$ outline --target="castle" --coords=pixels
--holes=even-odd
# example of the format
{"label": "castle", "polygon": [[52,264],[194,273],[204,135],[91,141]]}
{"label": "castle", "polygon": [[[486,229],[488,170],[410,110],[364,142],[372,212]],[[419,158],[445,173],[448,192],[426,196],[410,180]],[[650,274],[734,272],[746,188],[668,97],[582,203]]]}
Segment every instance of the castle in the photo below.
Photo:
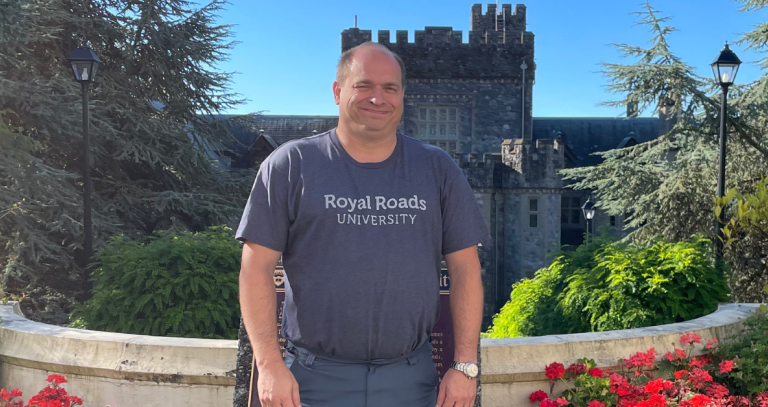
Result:
{"label": "castle", "polygon": [[[504,4],[499,11],[493,3],[484,10],[479,3],[471,8],[471,24],[467,43],[462,41],[462,32],[449,27],[429,27],[415,32],[414,42],[408,42],[408,31],[397,31],[393,42],[389,31],[378,31],[376,40],[403,58],[407,72],[404,111],[400,126],[403,133],[440,147],[453,155],[463,169],[474,191],[494,241],[492,246],[480,248],[486,297],[484,326],[509,298],[512,284],[550,263],[552,254],[565,244],[581,244],[586,227],[581,208],[588,194],[567,188],[559,173],[561,169],[598,164],[600,159],[590,153],[629,146],[655,139],[672,125],[664,118],[637,118],[632,106],[628,107],[627,118],[532,118],[533,88],[536,77],[536,63],[534,57],[534,34],[526,30],[526,6]],[[234,129],[234,134],[247,149],[227,158],[229,166],[245,168],[256,166],[279,145],[290,140],[323,132],[336,126],[338,118],[334,116],[260,116],[251,127]],[[355,27],[342,31],[341,52],[373,39],[371,31]],[[594,227],[605,227],[621,234],[623,216],[609,216],[598,211]]]}

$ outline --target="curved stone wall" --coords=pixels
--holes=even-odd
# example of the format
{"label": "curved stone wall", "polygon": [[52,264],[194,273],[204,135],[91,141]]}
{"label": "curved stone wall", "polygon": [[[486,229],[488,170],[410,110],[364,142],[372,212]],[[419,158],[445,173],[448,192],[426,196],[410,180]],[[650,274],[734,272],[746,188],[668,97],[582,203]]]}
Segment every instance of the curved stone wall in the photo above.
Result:
{"label": "curved stone wall", "polygon": [[[119,407],[140,405],[147,407],[180,407],[193,406],[228,407],[232,405],[237,347],[237,341],[157,337],[101,332],[59,327],[33,322],[23,317],[16,303],[0,306],[0,388],[20,388],[27,399],[43,387],[48,374],[63,374],[70,381],[64,386],[70,393],[83,398],[85,407]],[[482,367],[482,403],[483,407],[529,406],[528,395],[535,390],[547,390],[549,385],[544,374],[544,366],[555,361],[568,365],[583,357],[594,358],[600,367],[613,367],[619,359],[653,347],[661,355],[674,348],[682,333],[695,332],[705,341],[712,338],[725,339],[741,330],[745,319],[757,309],[757,304],[722,304],[714,314],[683,323],[621,331],[504,339],[485,339],[481,341]]]}
{"label": "curved stone wall", "polygon": [[206,406],[215,407],[232,405],[237,347],[237,340],[219,340],[158,337],[102,332],[59,327],[30,321],[22,316],[17,303],[0,304],[0,388],[19,388],[24,394],[25,401],[46,385],[45,378],[50,374],[63,374],[69,382],[64,385],[68,392],[83,398],[85,407],[121,407],[134,406],[157,407]]}
{"label": "curved stone wall", "polygon": [[[642,328],[604,332],[501,339],[485,339],[481,340],[482,374],[482,407],[523,406],[533,406],[527,398],[535,390],[549,391],[549,384],[544,372],[545,366],[556,361],[567,366],[585,357],[594,359],[600,368],[615,367],[619,359],[628,357],[637,352],[655,348],[658,355],[662,355],[678,346],[681,334],[692,332],[699,334],[703,342],[716,338],[722,341],[743,330],[743,320],[754,313],[759,304],[721,304],[716,312],[694,320],[673,324]],[[564,390],[564,386],[560,384],[555,387],[555,393]]]}

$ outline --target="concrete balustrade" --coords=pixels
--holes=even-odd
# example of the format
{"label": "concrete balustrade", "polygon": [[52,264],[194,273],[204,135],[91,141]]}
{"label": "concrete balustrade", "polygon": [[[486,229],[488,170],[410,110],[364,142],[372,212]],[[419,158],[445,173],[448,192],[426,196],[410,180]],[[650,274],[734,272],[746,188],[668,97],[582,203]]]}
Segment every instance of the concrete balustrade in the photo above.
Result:
{"label": "concrete balustrade", "polygon": [[[184,407],[191,406],[230,407],[232,403],[237,345],[237,341],[156,337],[91,331],[53,326],[30,321],[22,316],[17,303],[0,305],[0,388],[23,390],[26,400],[46,385],[45,378],[50,374],[63,374],[69,379],[65,387],[70,393],[83,398],[85,407],[133,407]],[[680,334],[691,332],[699,334],[704,342],[712,338],[725,339],[743,329],[743,320],[757,310],[757,304],[723,304],[712,314],[694,320],[676,324],[618,331],[537,337],[482,340],[482,403],[483,407],[531,406],[527,396],[533,391],[550,389],[543,368],[556,360],[567,366],[582,357],[593,358],[600,367],[614,367],[618,360],[637,352],[655,348],[660,356],[678,346]]]}

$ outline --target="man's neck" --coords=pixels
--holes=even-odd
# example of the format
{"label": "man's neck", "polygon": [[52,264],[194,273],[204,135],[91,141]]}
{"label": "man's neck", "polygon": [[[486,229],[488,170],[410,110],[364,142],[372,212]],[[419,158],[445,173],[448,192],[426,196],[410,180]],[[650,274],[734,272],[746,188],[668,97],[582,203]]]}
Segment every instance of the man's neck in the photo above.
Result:
{"label": "man's neck", "polygon": [[397,135],[395,130],[389,134],[359,134],[351,130],[340,124],[336,130],[336,134],[341,144],[347,153],[356,161],[362,163],[376,163],[384,161],[391,156],[397,145]]}

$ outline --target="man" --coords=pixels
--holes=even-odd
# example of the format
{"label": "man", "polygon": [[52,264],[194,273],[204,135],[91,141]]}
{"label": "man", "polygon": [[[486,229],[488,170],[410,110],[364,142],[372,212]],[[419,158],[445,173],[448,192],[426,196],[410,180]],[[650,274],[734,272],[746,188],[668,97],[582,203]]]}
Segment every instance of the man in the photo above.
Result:
{"label": "man", "polygon": [[[244,322],[252,344],[258,372],[258,397],[264,407],[470,407],[476,397],[477,349],[482,313],[482,289],[476,244],[490,238],[471,189],[461,169],[444,151],[398,133],[396,129],[402,115],[405,73],[401,59],[379,44],[366,43],[342,54],[332,92],[339,109],[339,123],[336,130],[281,145],[262,164],[236,235],[244,244],[240,280],[240,299]],[[438,319],[440,261],[444,255],[451,280],[450,300],[455,336],[455,367],[446,374],[438,387],[438,376],[432,358],[430,331]],[[286,340],[286,359],[283,363],[275,333],[275,294],[272,274],[281,255],[285,271],[285,298],[282,333]]]}

